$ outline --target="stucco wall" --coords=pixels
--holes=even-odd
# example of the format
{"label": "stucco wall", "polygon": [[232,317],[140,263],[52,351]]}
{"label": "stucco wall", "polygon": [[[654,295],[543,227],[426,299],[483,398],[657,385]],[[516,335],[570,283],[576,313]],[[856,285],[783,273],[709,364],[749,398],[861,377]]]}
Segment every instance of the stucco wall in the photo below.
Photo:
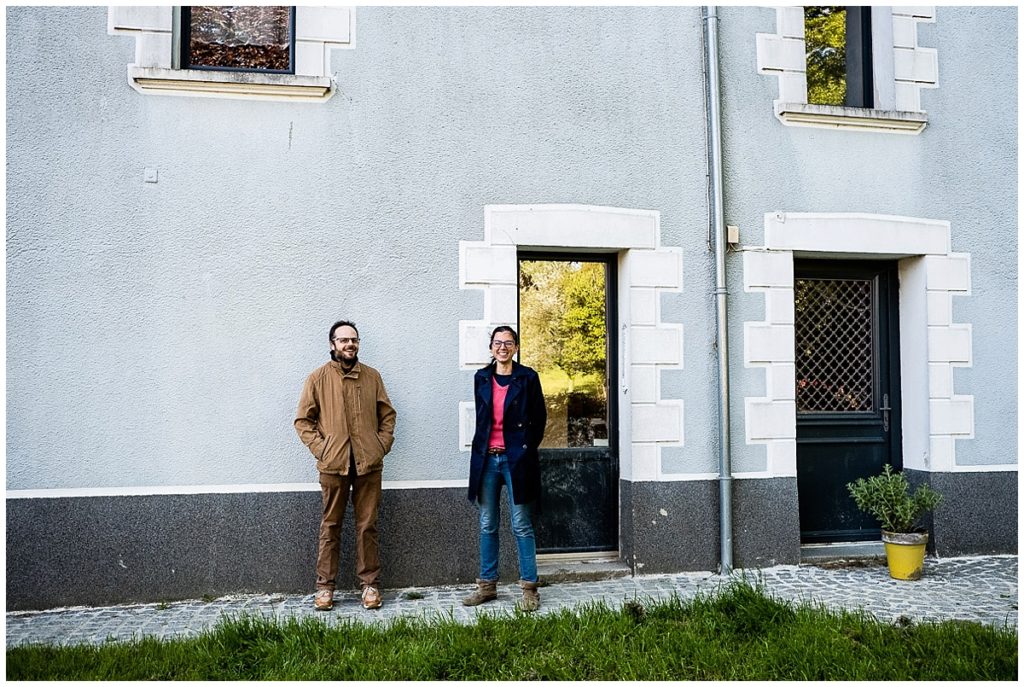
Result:
{"label": "stucco wall", "polygon": [[[974,396],[975,438],[956,442],[957,466],[1016,464],[1017,437],[1006,420],[1017,416],[1017,127],[1017,9],[936,7],[936,22],[919,25],[918,44],[938,49],[939,87],[922,90],[922,104],[929,117],[927,128],[917,136],[783,126],[773,114],[772,103],[778,96],[778,79],[756,73],[755,34],[776,32],[775,8],[720,7],[720,28],[726,221],[739,226],[743,245],[764,246],[764,212],[862,212],[950,221],[953,252],[971,254],[971,294],[953,297],[953,322],[970,323],[973,329],[973,365],[954,370],[954,393]],[[732,431],[735,436],[733,466],[737,472],[765,471],[765,448],[744,443],[743,398],[763,396],[765,381],[761,368],[743,369],[743,322],[764,320],[763,295],[743,292],[741,253],[729,256],[730,350],[733,366]]]}
{"label": "stucco wall", "polygon": [[[494,203],[578,203],[659,210],[664,244],[683,247],[683,293],[662,295],[663,318],[685,324],[685,368],[662,373],[663,395],[686,402],[686,444],[662,451],[664,472],[702,474],[716,470],[712,268],[707,249],[698,8],[360,8],[357,49],[332,53],[339,93],[324,105],[145,96],[128,88],[124,68],[133,58],[133,38],[105,34],[105,8],[8,8],[8,489],[307,482],[314,466],[290,427],[303,376],[325,359],[325,326],[342,315],[362,325],[364,360],[382,369],[399,412],[398,439],[384,476],[390,480],[457,480],[466,476],[466,456],[458,451],[457,405],[470,381],[457,365],[457,320],[479,316],[481,295],[457,289],[458,241],[481,238],[483,205]],[[953,319],[973,326],[973,364],[955,371],[955,392],[975,395],[975,439],[957,442],[957,463],[963,466],[1014,463],[1016,441],[1008,441],[1004,418],[1016,416],[1016,147],[1016,9],[940,7],[936,23],[919,26],[919,43],[939,48],[939,88],[922,92],[929,125],[919,137],[784,127],[771,113],[778,83],[755,70],[755,34],[775,30],[774,8],[720,9],[727,221],[740,226],[742,244],[760,245],[764,211],[870,212],[949,220],[954,250],[972,255],[972,293],[953,300]],[[729,256],[733,363],[733,436],[743,438],[743,398],[764,394],[763,373],[742,367],[742,322],[762,318],[762,296],[743,292],[740,255]],[[764,448],[736,441],[735,470],[764,471]],[[159,183],[143,183],[145,169],[157,170]]]}
{"label": "stucco wall", "polygon": [[[133,37],[106,35],[106,8],[8,8],[8,489],[314,482],[314,464],[290,424],[304,376],[326,359],[326,327],[342,315],[361,325],[363,359],[381,370],[399,414],[396,442],[384,480],[459,480],[467,474],[468,455],[458,451],[457,401],[467,398],[471,374],[458,370],[457,321],[480,316],[481,295],[458,289],[458,241],[481,239],[484,205],[494,203],[581,203],[660,210],[663,244],[684,247],[685,289],[662,297],[666,318],[687,322],[685,370],[665,374],[663,384],[687,403],[687,444],[670,459],[672,471],[708,472],[715,466],[711,270],[707,248],[698,10],[694,8],[359,8],[356,48],[332,53],[339,92],[324,105],[139,95],[124,76],[134,53]],[[157,170],[158,183],[143,183],[146,168]]]}

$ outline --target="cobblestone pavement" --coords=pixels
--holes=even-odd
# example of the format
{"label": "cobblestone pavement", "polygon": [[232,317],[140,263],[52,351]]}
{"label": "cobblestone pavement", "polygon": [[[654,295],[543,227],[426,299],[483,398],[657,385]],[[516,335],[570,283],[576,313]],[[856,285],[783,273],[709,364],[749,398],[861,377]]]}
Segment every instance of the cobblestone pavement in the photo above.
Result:
{"label": "cobblestone pavement", "polygon": [[[313,595],[260,594],[227,596],[215,600],[125,605],[98,608],[84,607],[6,613],[6,647],[27,643],[71,644],[129,640],[145,636],[164,638],[194,636],[214,626],[220,618],[253,613],[280,619],[315,616],[333,624],[348,621],[383,623],[395,617],[452,618],[460,622],[470,622],[479,614],[512,613],[520,592],[513,583],[499,585],[499,600],[474,608],[463,607],[459,600],[471,590],[471,585],[383,590],[384,606],[376,611],[362,609],[357,591],[336,592],[334,610],[326,612],[313,611]],[[831,608],[862,609],[888,622],[903,616],[917,622],[958,619],[1016,628],[1018,623],[1018,564],[1016,555],[926,560],[924,578],[913,583],[890,579],[884,563],[858,563],[787,566],[734,572],[732,577],[744,577],[777,598],[798,603],[823,604]],[[626,600],[660,600],[676,595],[684,599],[715,592],[730,580],[710,572],[629,577],[591,582],[559,583],[541,587],[542,614],[599,601],[618,608]]]}

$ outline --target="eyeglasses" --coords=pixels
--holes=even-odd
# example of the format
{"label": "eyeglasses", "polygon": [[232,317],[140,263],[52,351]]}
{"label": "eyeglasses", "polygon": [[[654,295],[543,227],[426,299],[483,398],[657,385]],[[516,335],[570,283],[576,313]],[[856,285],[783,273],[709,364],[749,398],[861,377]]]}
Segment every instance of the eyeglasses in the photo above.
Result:
{"label": "eyeglasses", "polygon": [[359,338],[337,337],[332,339],[335,343],[342,344],[350,343],[358,344],[360,340]]}
{"label": "eyeglasses", "polygon": [[514,341],[493,341],[492,346],[496,349],[501,349],[503,348],[508,349],[512,349],[516,345]]}

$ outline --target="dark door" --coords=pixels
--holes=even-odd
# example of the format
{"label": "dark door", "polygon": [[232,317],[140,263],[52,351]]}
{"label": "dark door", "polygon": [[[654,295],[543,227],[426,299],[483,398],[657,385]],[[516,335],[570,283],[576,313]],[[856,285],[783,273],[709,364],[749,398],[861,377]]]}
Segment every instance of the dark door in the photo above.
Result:
{"label": "dark door", "polygon": [[898,331],[898,282],[895,264],[860,261],[796,261],[794,282],[797,431],[797,475],[801,540],[806,543],[871,540],[879,537],[878,522],[858,510],[847,492],[847,482],[880,473],[884,464],[901,467]]}
{"label": "dark door", "polygon": [[612,364],[615,326],[613,296],[615,292],[614,256],[543,254],[519,254],[519,292],[520,362],[538,370],[545,396],[549,420],[540,452],[542,479],[541,509],[534,521],[538,553],[571,553],[618,551],[618,464],[614,389],[609,389],[609,380],[616,380]]}

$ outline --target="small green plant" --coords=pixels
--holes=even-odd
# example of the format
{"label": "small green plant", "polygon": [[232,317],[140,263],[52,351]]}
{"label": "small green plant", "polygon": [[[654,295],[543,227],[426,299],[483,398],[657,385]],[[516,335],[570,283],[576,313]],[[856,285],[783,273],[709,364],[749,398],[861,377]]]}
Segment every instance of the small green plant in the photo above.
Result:
{"label": "small green plant", "polygon": [[623,603],[622,610],[623,615],[631,619],[633,622],[638,624],[643,622],[646,618],[647,612],[642,603],[635,599],[627,600]]}
{"label": "small green plant", "polygon": [[920,485],[911,496],[908,481],[902,472],[894,473],[890,465],[885,465],[882,474],[848,483],[847,487],[858,508],[876,518],[880,523],[883,530],[896,533],[911,533],[919,528],[919,519],[926,513],[933,510],[942,500],[941,495],[927,485]]}

